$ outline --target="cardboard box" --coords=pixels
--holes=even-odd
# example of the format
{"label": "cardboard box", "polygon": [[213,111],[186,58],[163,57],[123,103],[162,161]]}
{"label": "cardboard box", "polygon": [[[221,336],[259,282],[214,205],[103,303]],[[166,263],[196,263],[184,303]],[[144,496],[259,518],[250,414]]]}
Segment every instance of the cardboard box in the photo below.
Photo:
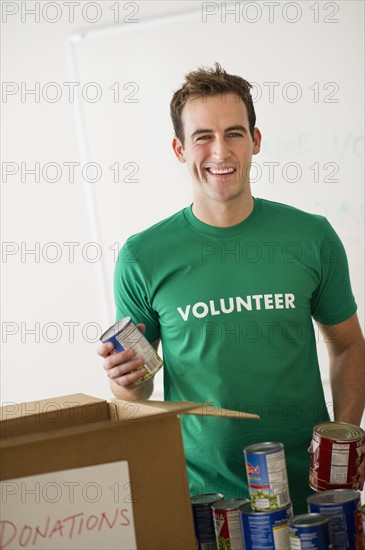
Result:
{"label": "cardboard box", "polygon": [[[196,550],[196,545],[181,432],[179,414],[216,414],[220,412],[208,404],[156,402],[128,402],[115,400],[111,403],[80,394],[31,403],[7,406],[1,409],[0,428],[2,436],[1,447],[1,497],[0,548],[25,548],[114,549]],[[246,418],[245,413],[234,412],[235,416]]]}

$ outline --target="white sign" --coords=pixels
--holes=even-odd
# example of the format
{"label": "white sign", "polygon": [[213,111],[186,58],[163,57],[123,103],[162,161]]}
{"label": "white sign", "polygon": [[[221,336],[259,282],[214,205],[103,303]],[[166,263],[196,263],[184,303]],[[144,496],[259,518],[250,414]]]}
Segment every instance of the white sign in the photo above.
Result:
{"label": "white sign", "polygon": [[114,550],[137,550],[133,516],[133,485],[130,481],[128,464],[127,460],[110,463],[8,480],[0,482],[1,495],[0,550],[26,548],[52,550],[68,549],[73,550],[99,550],[103,549]]}

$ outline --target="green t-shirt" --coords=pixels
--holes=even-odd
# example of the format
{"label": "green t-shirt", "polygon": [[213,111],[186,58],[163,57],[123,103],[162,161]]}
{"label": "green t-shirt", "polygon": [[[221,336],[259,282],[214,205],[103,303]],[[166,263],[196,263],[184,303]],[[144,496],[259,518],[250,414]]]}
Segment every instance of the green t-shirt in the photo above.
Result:
{"label": "green t-shirt", "polygon": [[164,399],[173,401],[186,400],[201,403],[209,401],[220,407],[256,413],[262,417],[259,421],[183,415],[181,419],[191,494],[221,492],[227,498],[248,497],[243,448],[248,445],[268,441],[284,442],[290,489],[295,513],[306,512],[306,498],[311,492],[308,485],[309,457],[307,450],[315,423],[329,419],[321,382],[316,349],[317,332],[314,328],[312,318],[323,324],[331,325],[346,320],[356,312],[356,306],[350,285],[346,255],[341,241],[326,219],[282,204],[255,198],[253,212],[242,223],[228,228],[217,228],[198,221],[188,207],[129,239],[121,250],[115,272],[115,297],[118,319],[128,315],[137,323],[146,323],[146,336],[151,342],[161,336],[164,362]]}

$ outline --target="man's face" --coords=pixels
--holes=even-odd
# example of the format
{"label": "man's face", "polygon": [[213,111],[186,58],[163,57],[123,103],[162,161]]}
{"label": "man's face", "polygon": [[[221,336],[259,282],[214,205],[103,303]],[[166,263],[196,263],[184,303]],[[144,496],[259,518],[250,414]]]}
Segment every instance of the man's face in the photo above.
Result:
{"label": "man's face", "polygon": [[252,155],[259,153],[261,137],[260,132],[255,128],[254,141],[249,131],[247,110],[243,100],[233,93],[226,94],[188,100],[182,111],[182,119],[184,131],[184,147],[176,137],[173,141],[173,147],[176,155],[181,162],[186,162],[193,181],[194,195],[195,200],[202,200],[206,203],[213,201],[228,201],[251,195],[249,176]]}

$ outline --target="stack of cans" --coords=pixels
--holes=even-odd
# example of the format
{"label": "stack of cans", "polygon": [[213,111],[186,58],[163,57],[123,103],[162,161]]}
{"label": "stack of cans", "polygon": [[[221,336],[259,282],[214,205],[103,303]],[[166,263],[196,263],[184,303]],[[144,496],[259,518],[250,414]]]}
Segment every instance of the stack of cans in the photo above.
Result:
{"label": "stack of cans", "polygon": [[356,489],[358,485],[357,476],[357,469],[361,460],[361,451],[364,440],[364,432],[359,426],[342,422],[322,422],[314,426],[313,430],[311,463],[309,475],[309,485],[316,493],[307,498],[308,514],[296,516],[289,521],[289,530],[291,550],[303,549],[320,550],[365,550],[363,527],[361,521],[360,494]]}
{"label": "stack of cans", "polygon": [[241,531],[239,507],[250,501],[247,499],[224,499],[223,495],[219,493],[211,493],[209,494],[194,495],[191,499],[193,510],[194,523],[196,538],[197,550],[244,550]]}
{"label": "stack of cans", "polygon": [[279,442],[265,442],[245,447],[244,452],[247,475],[251,501],[239,507],[244,546],[245,550],[254,550],[263,548],[286,550],[290,549],[288,525],[288,521],[292,518],[293,514],[290,498],[284,448],[283,444]]}
{"label": "stack of cans", "polygon": [[[329,537],[329,544],[328,548],[335,550],[364,550],[363,528],[361,518],[361,511],[360,494],[357,490],[349,489],[335,489],[319,492],[312,495],[307,498],[308,508],[309,512],[316,514],[320,514],[328,519]],[[320,549],[328,547],[319,546]]]}
{"label": "stack of cans", "polygon": [[307,498],[308,512],[294,517],[290,497],[284,448],[281,442],[265,442],[245,447],[244,452],[250,499],[225,499],[221,493],[197,495],[192,499],[197,545],[197,550],[277,550],[365,550],[364,507],[361,507],[360,494],[357,490],[357,469],[361,461],[361,450],[365,440],[365,432],[357,426],[340,422],[324,422],[313,427],[312,456],[309,480],[309,485],[316,493]]}
{"label": "stack of cans", "polygon": [[[365,550],[364,531],[361,519],[361,506],[360,493],[356,490],[358,486],[357,469],[361,461],[362,449],[365,439],[365,432],[358,425],[342,422],[323,422],[314,426],[313,430],[311,463],[309,475],[309,485],[316,493],[307,498],[308,510],[310,514],[320,514],[328,519],[329,541],[328,547],[334,550]],[[326,546],[318,546],[318,548],[327,548]]]}

